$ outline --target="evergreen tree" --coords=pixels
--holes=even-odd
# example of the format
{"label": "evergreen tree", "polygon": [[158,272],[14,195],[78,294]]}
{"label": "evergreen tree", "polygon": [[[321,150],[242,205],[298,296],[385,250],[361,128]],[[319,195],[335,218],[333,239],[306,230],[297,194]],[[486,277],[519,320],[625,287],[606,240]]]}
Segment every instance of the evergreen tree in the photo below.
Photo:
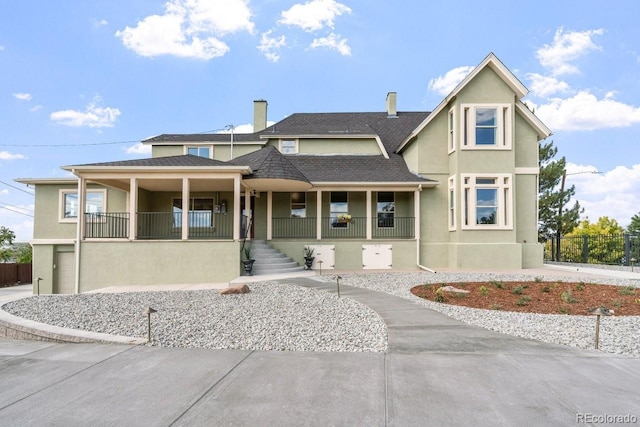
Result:
{"label": "evergreen tree", "polygon": [[[562,188],[566,177],[566,161],[565,157],[555,160],[557,149],[552,141],[546,144],[541,142],[539,146],[539,164],[540,168],[539,183],[539,241],[544,242],[552,236],[557,236],[558,232],[563,235],[569,233],[577,226],[582,209],[577,201],[570,208],[568,205],[571,198],[575,193],[575,189],[573,185],[567,188]],[[558,214],[562,205],[562,215]]]}
{"label": "evergreen tree", "polygon": [[634,215],[631,219],[630,225],[627,228],[627,232],[632,235],[640,236],[640,213]]}

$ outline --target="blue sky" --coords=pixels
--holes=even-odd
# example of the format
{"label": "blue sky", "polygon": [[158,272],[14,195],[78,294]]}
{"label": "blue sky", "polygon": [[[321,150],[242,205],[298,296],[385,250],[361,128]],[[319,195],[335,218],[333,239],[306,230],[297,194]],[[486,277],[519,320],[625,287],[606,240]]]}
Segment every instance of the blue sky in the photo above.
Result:
{"label": "blue sky", "polygon": [[531,91],[525,100],[553,131],[555,144],[569,162],[567,184],[576,186],[577,197],[590,220],[606,215],[625,226],[640,209],[640,34],[640,1],[472,1],[442,2],[371,0],[254,1],[244,0],[59,0],[52,2],[21,0],[0,5],[0,224],[13,229],[21,241],[32,238],[34,197],[13,179],[63,177],[62,165],[148,157],[138,141],[162,133],[194,133],[220,130],[229,124],[251,131],[254,99],[267,99],[269,121],[276,121],[297,112],[384,111],[387,91],[398,92],[398,111],[431,111],[454,85],[493,51]]}

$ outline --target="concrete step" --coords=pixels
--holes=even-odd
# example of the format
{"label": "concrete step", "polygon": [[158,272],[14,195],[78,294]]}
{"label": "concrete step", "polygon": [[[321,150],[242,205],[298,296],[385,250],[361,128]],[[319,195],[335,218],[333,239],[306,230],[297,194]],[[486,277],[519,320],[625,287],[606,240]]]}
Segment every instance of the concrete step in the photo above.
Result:
{"label": "concrete step", "polygon": [[304,271],[304,267],[299,266],[295,267],[285,268],[265,270],[260,268],[254,268],[253,271],[253,275],[267,275],[280,274],[297,272]]}
{"label": "concrete step", "polygon": [[273,258],[255,258],[255,262],[254,265],[279,265],[293,262],[293,261],[290,257],[282,256],[283,257]]}
{"label": "concrete step", "polygon": [[291,261],[283,263],[271,264],[257,263],[257,260],[255,264],[254,262],[254,269],[258,269],[262,271],[272,270],[276,270],[289,268],[300,267],[298,263]]}

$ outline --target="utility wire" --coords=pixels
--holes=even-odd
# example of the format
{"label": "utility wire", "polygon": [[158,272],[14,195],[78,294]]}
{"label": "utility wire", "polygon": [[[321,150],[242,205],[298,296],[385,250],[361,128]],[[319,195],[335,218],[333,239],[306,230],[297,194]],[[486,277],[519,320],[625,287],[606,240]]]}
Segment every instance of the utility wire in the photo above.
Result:
{"label": "utility wire", "polygon": [[8,186],[15,189],[30,195],[34,196],[34,193],[25,190],[10,184],[0,180],[0,183]]}
{"label": "utility wire", "polygon": [[18,211],[5,206],[0,206],[0,209],[5,209],[13,212],[16,213],[26,216],[31,217],[33,218],[34,216],[33,215]]}
{"label": "utility wire", "polygon": [[19,209],[23,211],[33,212],[33,209],[30,209],[17,206],[7,204],[3,202],[0,202],[0,207],[3,206],[12,208],[17,209]]}

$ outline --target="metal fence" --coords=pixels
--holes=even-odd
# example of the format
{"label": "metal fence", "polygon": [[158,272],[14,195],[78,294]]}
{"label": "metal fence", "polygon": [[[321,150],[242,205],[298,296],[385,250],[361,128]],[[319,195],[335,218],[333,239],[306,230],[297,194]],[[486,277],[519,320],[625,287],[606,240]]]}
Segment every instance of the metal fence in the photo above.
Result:
{"label": "metal fence", "polygon": [[[321,222],[321,237],[333,239],[365,239],[367,234],[367,217],[353,217],[349,220],[340,220],[334,217],[322,217]],[[372,238],[377,239],[411,239],[415,237],[415,217],[391,217],[381,218],[373,217],[372,222]],[[285,218],[273,218],[273,229],[272,234],[274,238],[317,238],[317,218],[313,217],[307,218],[287,217]]]}
{"label": "metal fence", "polygon": [[629,266],[640,262],[640,236],[626,233],[624,234],[606,235],[591,235],[565,236],[560,238],[560,249],[558,253],[557,238],[553,237],[545,243],[544,256],[545,260],[594,264],[617,265]]}

